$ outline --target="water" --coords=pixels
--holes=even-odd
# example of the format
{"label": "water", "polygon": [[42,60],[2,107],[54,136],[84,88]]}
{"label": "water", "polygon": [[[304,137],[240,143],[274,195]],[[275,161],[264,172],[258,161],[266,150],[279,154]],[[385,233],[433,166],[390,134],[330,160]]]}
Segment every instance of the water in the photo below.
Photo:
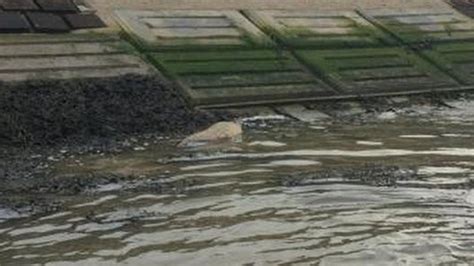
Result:
{"label": "water", "polygon": [[[105,186],[68,200],[67,206],[58,212],[32,217],[18,217],[0,222],[0,260],[2,265],[42,264],[51,265],[110,265],[119,263],[133,265],[388,265],[474,265],[474,191],[471,186],[474,167],[474,127],[464,111],[444,111],[437,119],[403,118],[360,125],[346,125],[339,123],[294,124],[287,122],[271,127],[260,123],[249,128],[242,143],[195,150],[177,150],[172,144],[148,145],[143,149],[110,157],[97,155],[69,161],[58,166],[58,174],[97,172],[137,176],[137,180],[163,175],[163,182],[173,183],[187,181],[183,186],[165,191],[126,190],[133,185],[116,184]],[[379,187],[331,177],[307,183],[303,186],[284,186],[281,180],[296,173],[313,172],[324,168],[355,167],[367,164],[416,167],[421,179],[400,181],[395,187]]]}

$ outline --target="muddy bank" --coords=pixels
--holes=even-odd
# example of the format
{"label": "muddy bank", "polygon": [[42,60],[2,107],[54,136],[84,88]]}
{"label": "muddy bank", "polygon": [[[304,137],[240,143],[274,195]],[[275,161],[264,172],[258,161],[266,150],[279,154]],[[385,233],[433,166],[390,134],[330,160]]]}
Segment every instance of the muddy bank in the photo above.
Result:
{"label": "muddy bank", "polygon": [[[152,143],[175,137],[180,138],[222,120],[229,119],[226,113],[218,111],[210,112],[193,109],[184,100],[173,85],[157,77],[129,75],[118,78],[31,81],[11,84],[0,83],[0,165],[1,205],[38,206],[43,211],[42,194],[77,194],[94,185],[114,182],[114,177],[99,177],[95,176],[57,180],[50,177],[51,165],[66,158],[84,154],[110,154],[132,149],[144,142]],[[37,195],[34,199],[18,199],[11,196],[17,193]]]}
{"label": "muddy bank", "polygon": [[[30,134],[22,140],[16,138],[15,145],[10,144],[3,149],[0,161],[0,208],[6,207],[26,215],[53,211],[60,207],[72,197],[92,194],[149,192],[153,194],[170,193],[184,193],[196,183],[192,178],[174,180],[171,173],[155,168],[159,162],[167,161],[166,156],[183,155],[188,154],[195,164],[205,163],[193,157],[208,153],[204,151],[176,149],[175,145],[187,134],[206,127],[215,121],[257,115],[250,110],[200,111],[191,109],[173,90],[154,78],[133,76],[117,81],[101,80],[91,84],[83,83],[82,94],[73,93],[69,96],[63,82],[53,82],[62,93],[40,87],[28,87],[26,89],[43,88],[44,93],[39,93],[39,102],[29,99],[31,106],[22,106],[20,102],[10,103],[11,109],[3,108],[10,113],[21,111],[22,119],[8,125],[22,125]],[[305,105],[326,115],[326,122],[320,125],[347,126],[374,125],[396,123],[394,117],[418,117],[421,110],[448,110],[457,108],[449,105],[451,101],[472,102],[472,94],[438,94],[408,97],[384,98],[346,102],[342,101]],[[323,168],[290,176],[279,177],[282,186],[298,186],[322,182],[338,182],[363,184],[373,186],[401,186],[404,181],[424,181],[413,169],[395,163],[395,165],[372,165],[342,168]],[[170,146],[170,151],[161,152],[159,157],[154,158],[148,175],[133,173],[139,167],[149,167],[140,163],[128,166],[125,160],[117,173],[97,171],[92,168],[85,172],[58,175],[55,171],[55,165],[68,163],[79,165],[83,156],[94,155],[96,159],[118,157],[131,151],[138,151],[158,146],[160,150]],[[277,140],[290,138],[297,133],[287,132],[307,125],[290,117],[272,121],[253,119],[244,123],[244,135],[253,131],[271,135]],[[39,111],[39,119],[35,119],[35,109],[49,108],[51,112]],[[75,113],[67,111],[72,106],[78,106]],[[9,90],[10,95],[26,95]],[[113,82],[118,85],[118,92],[114,91]],[[13,143],[14,135],[9,134],[9,141]],[[220,152],[225,154],[225,150],[218,150],[210,153]],[[313,140],[306,140],[309,146]],[[53,128],[54,134],[47,130]],[[103,116],[108,118],[97,121]],[[411,123],[418,123],[414,118]],[[231,152],[234,147],[227,147]],[[101,95],[100,100],[94,97]]]}
{"label": "muddy bank", "polygon": [[157,77],[131,75],[118,78],[89,79],[58,81],[53,80],[43,81],[33,81],[17,84],[0,84],[0,144],[7,145],[56,144],[65,140],[69,142],[84,140],[90,141],[90,138],[103,138],[146,133],[177,134],[190,133],[220,119],[208,112],[197,111],[189,107],[181,97],[173,86]]}
{"label": "muddy bank", "polygon": [[138,139],[150,141],[172,136],[181,137],[221,120],[229,118],[224,112],[209,112],[196,110],[187,105],[173,85],[157,77],[129,75],[118,78],[33,81],[11,84],[0,84],[0,179],[28,178],[39,172],[44,173],[51,162],[57,161],[70,154],[80,154],[110,152],[118,152],[133,148]]}

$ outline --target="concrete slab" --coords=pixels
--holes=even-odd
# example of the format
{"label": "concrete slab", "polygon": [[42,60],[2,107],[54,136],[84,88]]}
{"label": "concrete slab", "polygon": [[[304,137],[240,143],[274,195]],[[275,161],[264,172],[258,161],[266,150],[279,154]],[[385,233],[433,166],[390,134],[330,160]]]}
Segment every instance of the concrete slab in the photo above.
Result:
{"label": "concrete slab", "polygon": [[252,21],[269,34],[277,36],[279,40],[289,46],[296,47],[331,48],[344,47],[342,48],[360,47],[381,46],[387,43],[392,43],[393,41],[390,37],[382,32],[366,20],[353,11],[330,11],[308,10],[295,11],[289,10],[267,10],[263,11],[255,10],[246,10],[245,12]]}
{"label": "concrete slab", "polygon": [[21,13],[13,12],[7,12],[3,13],[0,13],[0,33],[22,33],[29,32],[30,28],[28,23],[26,19]]}
{"label": "concrete slab", "polygon": [[262,46],[270,46],[272,43],[268,37],[237,11],[205,11],[201,10],[195,11],[137,11],[123,10],[116,12],[118,20],[123,28],[146,50],[178,49],[183,49],[190,48],[194,49],[203,48],[213,49],[218,46],[220,49],[227,48],[238,48]]}
{"label": "concrete slab", "polygon": [[36,35],[29,34],[27,35],[5,35],[0,38],[0,73],[0,81],[9,82],[37,79],[62,79],[117,76],[125,74],[144,74],[155,73],[152,69],[134,53],[132,47],[115,36],[103,36],[95,34],[82,34]]}
{"label": "concrete slab", "polygon": [[474,85],[474,43],[470,42],[458,42],[460,43],[441,44],[435,45],[429,49],[423,50],[422,53],[438,66],[443,69],[465,85]]}
{"label": "concrete slab", "polygon": [[474,40],[474,21],[451,8],[444,9],[423,9],[401,10],[390,10],[386,9],[378,10],[360,11],[367,18],[376,24],[390,32],[400,40],[407,44],[444,42],[449,41],[457,41]]}
{"label": "concrete slab", "polygon": [[232,51],[206,52],[170,52],[152,53],[152,57],[161,70],[179,83],[185,93],[193,104],[201,106],[234,106],[261,103],[290,102],[299,101],[315,97],[332,95],[336,93],[322,82],[309,73],[292,55],[286,52],[279,52],[272,50],[230,50]]}
{"label": "concrete slab", "polygon": [[238,117],[245,118],[265,118],[280,117],[276,111],[272,108],[267,106],[247,106],[245,107],[226,108],[226,111],[230,112]]}
{"label": "concrete slab", "polygon": [[53,12],[57,11],[64,12],[77,12],[78,10],[75,4],[70,0],[36,0],[36,2],[43,10]]}
{"label": "concrete slab", "polygon": [[418,57],[417,55],[401,48],[369,48],[365,49],[327,50],[296,50],[298,57],[311,67],[315,72],[323,75],[329,83],[335,86],[341,90],[342,94],[349,95],[364,95],[384,93],[392,93],[401,92],[406,93],[415,92],[419,90],[429,90],[439,88],[447,88],[460,86],[457,82],[432,65]]}
{"label": "concrete slab", "polygon": [[[211,107],[298,102],[315,100],[408,94],[439,90],[453,90],[466,84],[459,79],[449,75],[424,57],[419,56],[424,51],[413,51],[412,47],[398,48],[399,41],[369,23],[364,17],[379,23],[374,17],[368,15],[360,16],[355,12],[279,11],[245,11],[243,15],[236,11],[188,10],[163,10],[159,11],[118,11],[117,15],[122,26],[140,46],[160,70],[178,83],[191,103],[200,106]],[[450,22],[455,19],[445,14],[422,14],[417,10],[398,15],[401,22],[427,29],[444,21]],[[277,36],[285,46],[279,49],[277,43],[268,48],[269,38],[245,18],[250,18],[270,35]],[[386,24],[393,25],[387,19]],[[435,17],[433,24],[431,16]]]}
{"label": "concrete slab", "polygon": [[68,24],[72,29],[86,29],[97,28],[101,28],[106,26],[104,22],[96,15],[95,14],[91,14],[85,13],[87,14],[68,14],[64,15],[64,18]]}
{"label": "concrete slab", "polygon": [[314,109],[309,109],[304,106],[300,104],[295,104],[291,105],[288,105],[277,107],[277,110],[281,113],[294,118],[300,121],[310,123],[327,120],[331,118],[330,116],[319,111]]}
{"label": "concrete slab", "polygon": [[63,19],[63,18],[57,15],[50,13],[36,13],[30,12],[26,14],[33,27],[37,32],[49,33],[60,32],[66,32],[70,30],[70,28]]}
{"label": "concrete slab", "polygon": [[309,9],[323,11],[343,10],[348,11],[357,8],[365,9],[386,8],[398,9],[403,8],[407,9],[420,8],[441,8],[449,6],[442,0],[350,0],[306,0],[302,1],[288,0],[186,0],[92,0],[88,0],[93,7],[98,10],[101,17],[110,25],[115,26],[115,20],[113,17],[113,11],[120,9],[149,10],[171,10],[169,9],[179,10],[246,10],[244,9],[263,10],[273,9],[280,10],[305,10]]}
{"label": "concrete slab", "polygon": [[39,8],[33,0],[0,0],[0,7],[7,11],[19,11],[19,10],[23,11],[38,10]]}
{"label": "concrete slab", "polygon": [[470,0],[448,0],[449,5],[450,4],[461,13],[472,18],[474,18],[474,1]]}

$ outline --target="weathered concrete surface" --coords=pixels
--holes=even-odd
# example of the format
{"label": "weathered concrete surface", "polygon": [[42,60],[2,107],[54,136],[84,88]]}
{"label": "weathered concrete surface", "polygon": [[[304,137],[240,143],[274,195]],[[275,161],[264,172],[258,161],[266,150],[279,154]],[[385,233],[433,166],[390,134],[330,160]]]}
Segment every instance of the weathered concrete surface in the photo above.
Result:
{"label": "weathered concrete surface", "polygon": [[0,81],[16,81],[42,79],[62,79],[118,76],[126,74],[150,74],[156,72],[133,52],[133,48],[127,43],[112,35],[86,34],[65,34],[63,35],[2,35],[0,42]]}
{"label": "weathered concrete surface", "polygon": [[460,12],[472,18],[474,18],[474,1],[468,0],[448,0],[446,1],[450,4]]}
{"label": "weathered concrete surface", "polygon": [[262,28],[266,30],[268,34],[276,35],[285,45],[293,47],[310,47],[335,48],[339,47],[343,48],[376,46],[380,46],[390,42],[392,40],[372,24],[360,16],[354,11],[331,11],[309,10],[246,10],[245,12],[250,19]]}
{"label": "weathered concrete surface", "polygon": [[[462,85],[471,85],[471,72],[463,72],[462,67],[472,66],[472,60],[460,57],[472,55],[472,48],[465,44],[453,47],[445,54],[431,49],[439,42],[456,42],[470,40],[474,33],[474,22],[445,5],[436,9],[360,9],[356,11],[284,10],[245,10],[243,15],[236,11],[220,10],[204,10],[118,11],[117,15],[121,25],[130,36],[135,39],[158,68],[178,83],[192,104],[209,107],[225,107],[241,105],[268,104],[344,98],[365,97],[392,94],[405,94],[460,89]],[[272,36],[275,43],[268,41]]]}
{"label": "weathered concrete surface", "polygon": [[200,10],[186,11],[145,11],[121,10],[116,12],[119,24],[147,50],[174,49],[196,49],[200,47],[229,47],[236,48],[240,47],[269,46],[272,44],[271,40],[252,23],[236,10],[214,11],[204,11]]}
{"label": "weathered concrete surface", "polygon": [[[429,50],[422,48],[418,52],[435,65],[431,65],[407,50],[413,49],[409,37],[405,49],[379,48],[375,50],[348,50],[345,48],[399,46],[390,35],[376,28],[353,10],[363,10],[365,18],[372,19],[403,40],[406,29],[418,41],[431,40],[433,36],[441,36],[440,40],[468,40],[473,36],[474,26],[473,22],[458,14],[445,2],[420,0],[410,1],[331,1],[315,0],[296,3],[288,1],[192,1],[183,6],[181,2],[143,0],[137,1],[116,1],[112,4],[99,0],[92,0],[92,6],[106,17],[111,8],[133,7],[139,11],[119,11],[120,23],[130,34],[138,39],[147,56],[164,72],[177,81],[187,96],[197,105],[214,106],[225,106],[302,101],[342,96],[364,96],[387,92],[392,93],[449,88],[472,84],[472,72],[462,72],[474,63],[463,58],[473,55],[471,47],[457,47],[447,55],[441,48]],[[80,39],[79,35],[71,35],[74,40],[65,40],[70,37],[41,37],[37,39],[16,40],[8,39],[0,41],[1,49],[0,56],[4,63],[0,68],[0,80],[17,80],[51,78],[104,77],[133,73],[144,74],[152,71],[141,59],[133,54],[131,47],[118,40]],[[274,50],[275,43],[261,31],[273,27],[269,33],[276,33],[278,38],[290,47],[280,47]],[[262,30],[248,20],[237,9],[254,10],[246,13]],[[335,47],[342,49],[321,53],[320,48],[327,49]],[[425,12],[419,7],[432,8]],[[271,7],[275,11],[262,11]],[[297,60],[294,55],[294,51],[300,56]],[[383,7],[391,11],[379,11]],[[210,50],[220,49],[216,54]],[[154,11],[141,11],[137,9],[145,9]],[[445,73],[450,73],[454,80]],[[201,48],[208,50],[202,53]]]}
{"label": "weathered concrete surface", "polygon": [[426,49],[421,52],[437,65],[442,68],[465,85],[470,85],[474,84],[474,43],[470,42],[462,42],[464,43],[444,44],[433,45],[430,49]]}
{"label": "weathered concrete surface", "polygon": [[366,49],[326,50],[298,50],[297,53],[300,59],[304,61],[327,78],[332,84],[341,89],[343,94],[351,94],[362,95],[367,93],[400,92],[407,92],[425,89],[429,90],[438,88],[455,87],[459,85],[456,81],[423,60],[416,55],[401,48],[370,48]]}
{"label": "weathered concrete surface", "polygon": [[474,40],[474,21],[468,17],[459,13],[449,6],[448,8],[428,9],[415,9],[393,10],[389,9],[371,10],[360,10],[368,19],[384,28],[395,36],[404,43],[409,44],[424,42],[434,43],[438,42]]}
{"label": "weathered concrete surface", "polygon": [[306,70],[290,53],[286,52],[267,49],[254,49],[249,51],[235,50],[213,52],[191,51],[151,53],[151,57],[166,73],[180,84],[186,95],[193,104],[204,106],[226,106],[284,102],[292,102],[315,97],[334,95],[335,91]]}
{"label": "weathered concrete surface", "polygon": [[350,0],[302,0],[298,1],[292,0],[116,0],[112,1],[108,0],[89,0],[90,4],[99,11],[99,14],[111,25],[116,25],[113,16],[113,11],[119,9],[133,9],[150,10],[173,9],[217,10],[230,9],[301,9],[334,10],[352,10],[357,7],[366,9],[375,8],[436,8],[449,6],[444,1],[440,0]]}
{"label": "weathered concrete surface", "polygon": [[387,9],[375,10],[358,10],[363,16],[389,33],[403,45],[408,46],[422,57],[445,72],[449,74],[460,83],[464,85],[470,85],[474,84],[474,74],[472,70],[474,63],[474,47],[472,43],[474,40],[474,20],[462,14],[451,8],[442,8],[438,9],[426,9],[392,10]]}
{"label": "weathered concrete surface", "polygon": [[130,36],[135,39],[151,60],[164,72],[178,83],[191,103],[200,106],[225,106],[249,104],[297,101],[303,98],[331,95],[335,92],[313,75],[288,52],[273,48],[277,46],[259,29],[243,15],[236,11],[181,11],[131,11],[121,10],[116,13],[121,25]]}

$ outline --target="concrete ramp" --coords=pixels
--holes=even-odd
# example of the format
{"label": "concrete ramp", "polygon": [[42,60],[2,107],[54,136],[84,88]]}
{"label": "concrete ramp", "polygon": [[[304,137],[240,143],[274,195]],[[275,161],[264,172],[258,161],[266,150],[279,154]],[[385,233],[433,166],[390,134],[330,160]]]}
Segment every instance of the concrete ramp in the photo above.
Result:
{"label": "concrete ramp", "polygon": [[[384,10],[372,11],[360,14],[355,11],[343,11],[323,12],[306,10],[304,11],[246,11],[247,15],[266,32],[277,37],[281,43],[291,48],[301,62],[310,67],[314,74],[323,78],[343,95],[359,95],[363,96],[387,93],[413,93],[419,91],[459,86],[456,79],[451,77],[407,47],[406,49],[400,48],[401,44],[397,37],[401,39],[406,36],[392,36],[405,31],[408,27],[402,24],[407,23],[411,27],[421,27],[418,33],[412,37],[427,38],[442,26],[442,22],[448,22],[461,29],[469,29],[473,23],[455,12],[426,10],[393,12]],[[469,39],[469,33],[460,29],[457,36],[451,36],[455,41],[460,38]],[[401,27],[403,30],[392,31],[393,35],[389,33],[391,26]],[[423,29],[427,30],[427,36],[422,36],[419,32]],[[439,37],[447,37],[447,33],[443,32]],[[385,16],[391,17],[389,21]]]}
{"label": "concrete ramp", "polygon": [[427,58],[451,75],[464,85],[474,85],[474,42],[461,42],[463,43],[442,44],[436,45],[429,49],[421,51]]}
{"label": "concrete ramp", "polygon": [[121,11],[117,13],[120,24],[158,69],[175,81],[193,104],[200,106],[230,106],[347,98],[408,94],[437,91],[467,89],[474,84],[473,60],[474,50],[474,21],[452,9],[445,8],[433,10],[422,9],[402,10],[337,11],[325,12],[316,10],[284,11],[268,10],[234,11]]}
{"label": "concrete ramp", "polygon": [[454,42],[459,41],[474,40],[474,21],[452,9],[415,9],[413,10],[383,10],[359,11],[369,20],[392,34],[401,41],[406,44],[427,43],[432,44],[442,42]]}
{"label": "concrete ramp", "polygon": [[124,10],[115,12],[121,26],[146,50],[175,49],[179,50],[189,48],[195,49],[200,48],[245,48],[259,46],[270,46],[273,44],[268,37],[237,11],[135,11]]}
{"label": "concrete ramp", "polygon": [[285,102],[312,99],[323,96],[335,95],[335,91],[310,73],[288,52],[279,52],[267,49],[265,50],[256,49],[243,51],[224,51],[214,52],[210,51],[190,52],[168,52],[152,53],[151,57],[162,69],[166,73],[178,82],[185,91],[187,95],[194,104],[202,106],[227,106]]}
{"label": "concrete ramp", "polygon": [[15,35],[2,35],[0,39],[0,80],[6,82],[39,79],[61,79],[103,77],[110,77],[128,74],[150,74],[152,70],[140,57],[133,53],[133,47],[116,37],[93,34],[29,35]]}
{"label": "concrete ramp", "polygon": [[420,58],[415,54],[400,48],[368,48],[364,49],[330,50],[298,50],[297,54],[303,61],[310,65],[315,72],[320,73],[325,76],[328,81],[340,90],[342,94],[349,95],[365,95],[389,93],[406,93],[457,86],[457,82],[432,65]]}
{"label": "concrete ramp", "polygon": [[411,10],[398,11],[388,10],[361,11],[370,21],[382,28],[396,38],[403,44],[407,45],[415,51],[423,58],[450,75],[459,82],[464,85],[474,85],[474,49],[474,20],[460,13],[453,9],[440,10],[426,9],[415,9]]}
{"label": "concrete ramp", "polygon": [[147,55],[150,60],[164,73],[178,83],[184,94],[192,104],[202,106],[223,106],[244,105],[261,103],[292,102],[329,95],[334,95],[335,91],[311,73],[289,52],[278,48],[274,42],[239,11],[204,11],[118,11],[117,16],[120,24],[130,36]]}
{"label": "concrete ramp", "polygon": [[390,38],[354,11],[327,11],[323,12],[315,10],[288,11],[276,10],[258,10],[256,11],[248,10],[244,12],[250,19],[269,34],[275,36],[283,43],[288,46],[299,48],[303,47],[320,48],[328,48],[332,49],[337,48],[368,47],[379,46],[392,42]]}

